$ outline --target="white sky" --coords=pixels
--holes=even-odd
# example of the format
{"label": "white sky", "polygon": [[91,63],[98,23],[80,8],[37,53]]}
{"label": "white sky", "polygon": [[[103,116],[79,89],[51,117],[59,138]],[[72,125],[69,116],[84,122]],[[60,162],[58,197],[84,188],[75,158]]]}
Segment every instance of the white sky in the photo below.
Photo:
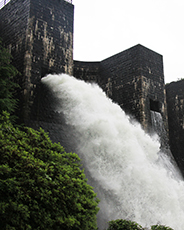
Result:
{"label": "white sky", "polygon": [[162,55],[163,55],[165,80],[166,83],[177,80],[184,77],[184,12],[184,0],[104,0],[72,0],[75,7],[74,18],[74,60],[87,61],[100,61],[129,48],[135,45],[140,44]]}

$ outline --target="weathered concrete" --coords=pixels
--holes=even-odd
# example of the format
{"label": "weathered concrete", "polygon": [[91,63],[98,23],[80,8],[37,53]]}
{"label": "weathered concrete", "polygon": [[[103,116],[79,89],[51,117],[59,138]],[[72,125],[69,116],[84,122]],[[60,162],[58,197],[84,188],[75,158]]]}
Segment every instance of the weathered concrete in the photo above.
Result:
{"label": "weathered concrete", "polygon": [[11,0],[7,5],[0,10],[0,37],[2,37],[4,42],[9,49],[14,58],[14,65],[20,72],[22,74],[18,81],[21,86],[21,92],[19,92],[20,98],[20,104],[21,110],[19,115],[25,123],[26,120],[34,119],[31,112],[37,86],[44,75],[52,72],[59,73],[66,73],[72,75],[73,73],[73,24],[74,6],[71,4],[63,0],[60,1],[56,0]]}
{"label": "weathered concrete", "polygon": [[[54,112],[57,101],[49,91],[40,82],[41,78],[49,73],[66,73],[75,77],[86,81],[95,82],[99,84],[110,98],[121,106],[124,110],[138,121],[147,132],[152,132],[150,110],[156,111],[161,113],[164,123],[166,131],[168,131],[168,122],[163,67],[163,59],[161,55],[141,45],[137,45],[106,59],[99,62],[91,62],[73,61],[73,31],[74,7],[70,2],[63,0],[11,0],[7,5],[0,10],[0,36],[14,58],[13,63],[22,75],[17,77],[16,81],[20,84],[21,88],[18,92],[18,97],[20,101],[20,110],[18,115],[25,124],[35,128],[42,126],[49,133],[52,141],[62,141],[67,144],[67,135],[64,123],[64,118],[60,115]],[[171,150],[184,173],[184,158],[183,129],[184,128],[183,107],[184,98],[183,91],[183,81],[176,83],[172,83],[167,86],[167,99],[169,119],[169,130]]]}
{"label": "weathered concrete", "polygon": [[95,81],[103,88],[107,95],[117,103],[129,114],[141,123],[143,127],[147,132],[151,131],[151,117],[150,110],[155,110],[161,113],[163,118],[166,130],[168,131],[167,114],[166,99],[163,66],[163,60],[161,55],[141,45],[137,45],[133,47],[97,63],[88,62],[74,62],[74,76],[77,78],[83,79],[87,81]]}
{"label": "weathered concrete", "polygon": [[143,127],[146,131],[150,131],[151,123],[151,119],[150,110],[156,110],[160,112],[164,120],[166,130],[168,130],[164,80],[162,56],[141,45],[137,45],[113,56],[99,62],[88,62],[74,61],[74,69],[73,66],[73,14],[74,9],[73,5],[63,0],[38,0],[11,0],[0,12],[1,23],[0,28],[0,33],[10,50],[15,59],[15,65],[22,74],[19,81],[21,88],[20,96],[22,117],[24,122],[31,120],[40,120],[39,114],[41,114],[40,107],[41,102],[39,98],[41,93],[39,87],[41,77],[49,73],[67,73],[83,80],[96,82],[103,88],[107,95],[120,105],[125,111],[141,123]]}
{"label": "weathered concrete", "polygon": [[166,85],[167,99],[168,114],[169,130],[169,135],[170,147],[173,154],[184,176],[184,80],[181,80],[177,82],[170,82],[172,83]]}
{"label": "weathered concrete", "polygon": [[78,61],[74,61],[74,68],[73,75],[77,78],[85,81],[99,83],[101,79],[100,73],[99,70],[100,66],[100,62],[88,62]]}

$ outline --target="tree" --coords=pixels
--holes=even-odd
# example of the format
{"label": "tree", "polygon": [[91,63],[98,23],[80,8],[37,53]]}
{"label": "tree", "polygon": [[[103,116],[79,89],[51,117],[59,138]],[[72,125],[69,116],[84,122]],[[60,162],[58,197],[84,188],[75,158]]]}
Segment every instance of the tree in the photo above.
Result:
{"label": "tree", "polygon": [[13,80],[13,79],[18,73],[17,69],[11,64],[12,57],[8,51],[8,50],[3,47],[2,42],[0,39],[0,112],[2,115],[2,111],[7,111],[10,113],[14,112],[15,109],[17,105],[17,99],[14,98],[15,89],[18,87],[18,83],[17,85]]}
{"label": "tree", "polygon": [[0,229],[23,230],[33,229],[36,230],[54,229],[81,230],[96,229],[96,215],[98,211],[98,201],[92,187],[88,185],[83,170],[80,169],[80,158],[74,153],[66,153],[64,149],[58,144],[52,143],[47,134],[41,128],[39,132],[29,128],[22,130],[13,127],[9,120],[8,114],[5,112],[0,117],[0,207]]}

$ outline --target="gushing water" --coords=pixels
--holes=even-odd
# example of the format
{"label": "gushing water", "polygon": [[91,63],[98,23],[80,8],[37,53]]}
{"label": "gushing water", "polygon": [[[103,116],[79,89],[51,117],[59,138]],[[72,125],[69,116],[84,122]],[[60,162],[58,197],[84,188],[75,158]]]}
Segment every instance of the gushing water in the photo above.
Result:
{"label": "gushing water", "polygon": [[[114,219],[120,218],[133,220],[145,227],[153,225],[157,223],[167,225],[177,230],[183,230],[184,222],[184,182],[180,179],[175,177],[171,169],[170,172],[158,154],[160,145],[157,139],[148,135],[141,129],[140,125],[132,121],[117,104],[113,103],[97,85],[83,82],[67,75],[49,75],[41,80],[43,83],[47,84],[61,101],[61,105],[58,105],[57,111],[63,113],[67,123],[73,126],[73,131],[76,132],[76,137],[78,144],[76,151],[82,159],[84,163],[84,168],[90,183],[94,188],[100,198],[99,227],[104,230],[104,222]],[[166,156],[163,160],[170,161]]]}

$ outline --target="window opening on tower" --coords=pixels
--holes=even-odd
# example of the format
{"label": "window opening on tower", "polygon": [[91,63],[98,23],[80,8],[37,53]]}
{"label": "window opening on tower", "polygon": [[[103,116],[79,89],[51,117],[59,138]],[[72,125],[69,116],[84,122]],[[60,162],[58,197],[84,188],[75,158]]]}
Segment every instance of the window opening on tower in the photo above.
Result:
{"label": "window opening on tower", "polygon": [[150,100],[150,110],[157,112],[160,112],[159,101],[155,101],[151,99]]}

